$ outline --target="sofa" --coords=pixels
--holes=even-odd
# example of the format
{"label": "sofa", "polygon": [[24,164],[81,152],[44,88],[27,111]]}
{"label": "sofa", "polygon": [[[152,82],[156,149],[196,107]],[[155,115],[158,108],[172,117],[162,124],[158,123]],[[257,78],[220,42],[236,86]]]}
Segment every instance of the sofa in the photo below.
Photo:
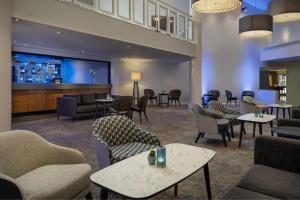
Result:
{"label": "sofa", "polygon": [[[102,99],[107,97],[107,93],[86,93],[84,94],[75,94],[65,95],[62,97],[57,97],[57,119],[59,119],[61,115],[62,116],[70,117],[73,119],[73,123],[76,119],[85,118],[96,117],[96,99]],[[104,106],[100,104],[98,106],[98,115],[102,114],[104,110]]]}
{"label": "sofa", "polygon": [[85,163],[83,155],[79,151],[49,143],[42,137],[30,131],[18,130],[0,133],[0,199],[23,199],[27,200],[50,199],[81,199],[85,197],[92,199],[90,191],[90,177],[92,170],[90,165]]}
{"label": "sofa", "polygon": [[235,187],[224,196],[223,199],[300,199],[300,141],[296,140],[266,136],[262,136],[255,139],[254,159],[254,165],[241,180],[236,187]]}

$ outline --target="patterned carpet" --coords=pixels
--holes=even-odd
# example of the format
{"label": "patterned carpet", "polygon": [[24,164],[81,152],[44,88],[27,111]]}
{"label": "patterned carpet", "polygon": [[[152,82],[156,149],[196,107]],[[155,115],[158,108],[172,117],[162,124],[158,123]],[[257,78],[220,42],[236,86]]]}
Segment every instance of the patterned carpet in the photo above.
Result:
{"label": "patterned carpet", "polygon": [[[210,172],[211,186],[213,199],[220,199],[234,186],[238,183],[241,178],[253,164],[253,150],[252,125],[246,124],[247,135],[244,137],[241,150],[238,147],[238,142],[239,126],[234,128],[236,137],[230,142],[228,142],[228,147],[225,148],[220,135],[214,134],[206,134],[204,138],[199,140],[198,144],[194,143],[197,133],[193,120],[192,115],[187,108],[148,108],[148,115],[151,122],[141,125],[146,129],[157,134],[163,144],[174,143],[183,143],[211,149],[217,152],[216,157],[209,163]],[[78,149],[84,154],[88,163],[93,167],[93,171],[97,171],[97,167],[95,159],[94,149],[91,139],[91,129],[93,120],[81,120],[73,124],[70,119],[66,119],[56,120],[55,115],[48,115],[45,117],[41,116],[40,120],[36,120],[36,116],[33,121],[25,118],[14,120],[13,129],[24,129],[34,131],[51,142],[60,145]],[[153,199],[203,199],[207,198],[203,171],[201,170],[179,184],[178,197],[173,197],[174,189],[172,188],[157,195]],[[268,125],[263,125],[263,131],[264,135],[270,135],[270,129]],[[94,185],[92,188],[94,197],[99,198],[98,188]],[[138,116],[136,114],[133,120],[139,124]],[[120,198],[115,195],[110,195],[110,198]]]}

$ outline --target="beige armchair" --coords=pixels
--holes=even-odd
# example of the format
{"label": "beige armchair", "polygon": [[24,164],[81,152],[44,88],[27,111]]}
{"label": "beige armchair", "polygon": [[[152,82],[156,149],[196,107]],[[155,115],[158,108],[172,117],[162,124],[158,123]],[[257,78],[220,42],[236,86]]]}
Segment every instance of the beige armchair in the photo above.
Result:
{"label": "beige armchair", "polygon": [[7,188],[4,190],[0,189],[0,199],[21,199],[45,199],[76,199],[86,197],[91,199],[90,186],[90,179],[91,169],[90,165],[84,163],[84,158],[82,154],[76,150],[55,145],[50,143],[35,133],[28,131],[19,130],[0,133],[0,188]]}
{"label": "beige armchair", "polygon": [[264,104],[265,103],[260,102],[249,96],[245,96],[244,95],[243,100],[241,103],[241,113],[243,114],[254,113],[258,111],[261,111],[265,113],[268,113],[268,105]]}

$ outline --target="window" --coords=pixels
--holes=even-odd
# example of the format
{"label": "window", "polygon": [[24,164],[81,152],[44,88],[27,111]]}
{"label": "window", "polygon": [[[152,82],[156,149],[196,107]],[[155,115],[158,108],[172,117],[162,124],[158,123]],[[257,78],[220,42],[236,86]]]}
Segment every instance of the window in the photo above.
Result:
{"label": "window", "polygon": [[193,41],[194,40],[193,29],[193,21],[189,19],[187,22],[187,36],[188,40]]}
{"label": "window", "polygon": [[133,5],[134,9],[134,21],[135,21],[141,24],[144,24],[144,0],[134,0],[133,4],[135,5]]}
{"label": "window", "polygon": [[186,31],[185,27],[186,27],[185,17],[183,15],[179,15],[179,25],[178,29],[179,28],[178,32],[178,36],[183,39],[186,39]]}
{"label": "window", "polygon": [[121,17],[125,18],[130,19],[130,0],[118,0],[118,15]]}
{"label": "window", "polygon": [[114,0],[100,0],[99,4],[99,8],[98,9],[109,13],[113,13],[114,8],[113,1]]}
{"label": "window", "polygon": [[149,27],[151,27],[156,28],[157,26],[158,21],[157,14],[156,3],[152,2],[153,1],[148,1],[148,23],[147,23]]}
{"label": "window", "polygon": [[94,5],[94,0],[75,0],[75,4],[76,3],[85,7],[85,6],[89,7],[93,7]]}
{"label": "window", "polygon": [[176,34],[177,28],[177,13],[173,11],[170,11],[169,18],[170,24],[170,28],[169,26],[170,30],[171,35],[172,34]]}
{"label": "window", "polygon": [[159,24],[160,30],[165,31],[167,31],[167,8],[160,6],[159,9]]}

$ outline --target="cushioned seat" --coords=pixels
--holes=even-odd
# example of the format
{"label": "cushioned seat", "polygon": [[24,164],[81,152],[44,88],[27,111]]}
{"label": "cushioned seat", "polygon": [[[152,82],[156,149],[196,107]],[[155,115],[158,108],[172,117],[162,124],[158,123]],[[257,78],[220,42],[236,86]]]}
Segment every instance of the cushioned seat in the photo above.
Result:
{"label": "cushioned seat", "polygon": [[156,145],[141,143],[129,143],[125,144],[116,146],[112,146],[111,148],[113,156],[113,158],[116,160],[113,162],[117,162],[130,157],[144,152],[154,148],[156,147]]}
{"label": "cushioned seat", "polygon": [[27,199],[71,199],[79,195],[75,192],[82,191],[89,186],[90,182],[89,178],[91,173],[91,167],[87,164],[76,164],[74,165],[50,165],[41,167],[23,175],[16,179],[16,181],[22,188],[24,192]]}
{"label": "cushioned seat", "polygon": [[250,190],[244,189],[239,187],[235,187],[228,193],[223,197],[224,200],[241,199],[265,199],[263,200],[270,199],[278,199],[271,196],[265,195],[260,193],[254,192]]}
{"label": "cushioned seat", "polygon": [[83,113],[96,112],[96,105],[88,105],[84,106],[79,106],[76,108],[76,112],[79,113]]}
{"label": "cushioned seat", "polygon": [[238,186],[252,191],[284,199],[300,199],[300,174],[298,174],[282,170],[261,165],[256,165],[250,169],[240,182]]}

